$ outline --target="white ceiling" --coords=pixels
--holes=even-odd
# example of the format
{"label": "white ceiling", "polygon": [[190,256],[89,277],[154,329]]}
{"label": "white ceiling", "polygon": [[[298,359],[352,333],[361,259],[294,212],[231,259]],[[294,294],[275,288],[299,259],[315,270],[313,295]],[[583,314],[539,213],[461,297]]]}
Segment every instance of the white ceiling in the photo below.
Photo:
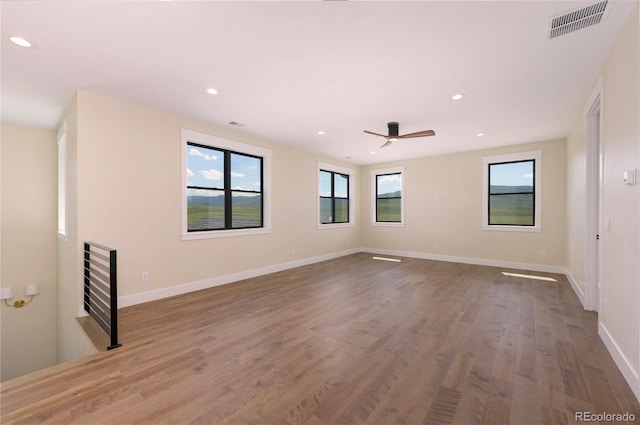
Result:
{"label": "white ceiling", "polygon": [[[2,42],[2,121],[54,129],[77,89],[87,89],[226,126],[232,120],[246,125],[237,129],[263,138],[360,164],[373,163],[566,137],[635,0],[614,0],[606,22],[550,41],[547,36],[549,17],[593,3],[584,1],[468,1],[349,2],[343,1],[220,2],[204,1],[1,1]],[[437,131],[434,137],[402,140],[379,150],[384,139],[363,133],[364,129],[387,134],[386,122],[399,121],[401,134],[430,129]],[[9,35],[21,35],[36,46],[26,50],[9,42]],[[449,99],[455,93],[465,93],[465,99],[455,102]],[[220,93],[212,97],[204,90],[214,86]]]}

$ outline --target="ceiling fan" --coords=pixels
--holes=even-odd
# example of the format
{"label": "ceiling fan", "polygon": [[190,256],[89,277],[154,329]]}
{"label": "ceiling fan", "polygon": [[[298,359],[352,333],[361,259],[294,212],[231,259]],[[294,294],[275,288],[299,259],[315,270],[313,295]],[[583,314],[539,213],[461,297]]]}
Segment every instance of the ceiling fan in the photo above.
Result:
{"label": "ceiling fan", "polygon": [[398,134],[399,128],[398,122],[388,122],[388,135],[385,135],[366,130],[363,132],[370,134],[383,137],[386,139],[386,143],[381,146],[381,148],[385,147],[396,141],[400,139],[433,136],[436,134],[433,130],[428,130],[411,133],[400,135]]}

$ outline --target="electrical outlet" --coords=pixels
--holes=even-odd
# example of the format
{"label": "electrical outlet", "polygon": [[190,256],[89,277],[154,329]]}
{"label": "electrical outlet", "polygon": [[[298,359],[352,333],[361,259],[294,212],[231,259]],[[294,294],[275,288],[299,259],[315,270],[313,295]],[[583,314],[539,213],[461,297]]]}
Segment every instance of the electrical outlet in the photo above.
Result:
{"label": "electrical outlet", "polygon": [[607,313],[607,300],[605,299],[603,299],[602,304],[603,313]]}
{"label": "electrical outlet", "polygon": [[144,272],[142,273],[141,274],[141,281],[144,282],[148,282],[149,280],[149,272]]}
{"label": "electrical outlet", "polygon": [[438,243],[436,242],[435,241],[432,245],[433,249],[437,249],[438,247]]}
{"label": "electrical outlet", "polygon": [[292,248],[291,250],[291,254],[294,255],[298,254],[297,253],[297,252],[296,248]]}
{"label": "electrical outlet", "polygon": [[542,258],[546,258],[547,256],[547,252],[545,251],[540,251],[540,257]]}

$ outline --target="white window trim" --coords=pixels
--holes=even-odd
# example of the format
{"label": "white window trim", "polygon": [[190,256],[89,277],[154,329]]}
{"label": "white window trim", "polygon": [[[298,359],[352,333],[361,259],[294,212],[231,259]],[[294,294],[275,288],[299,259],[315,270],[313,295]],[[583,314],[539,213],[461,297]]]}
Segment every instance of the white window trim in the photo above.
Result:
{"label": "white window trim", "polygon": [[57,234],[59,238],[66,241],[67,239],[67,166],[68,162],[67,143],[67,127],[66,123],[63,123],[57,135],[58,167],[58,171],[57,175],[58,179],[58,185]]}
{"label": "white window trim", "polygon": [[[192,240],[264,234],[271,233],[271,150],[264,148],[235,141],[187,129],[181,129],[181,197],[182,213],[181,236],[182,240]],[[186,152],[188,141],[204,145],[262,157],[263,175],[262,187],[263,205],[263,228],[235,229],[191,232],[187,232],[187,159]]]}
{"label": "white window trim", "polygon": [[[355,227],[355,170],[319,161],[317,162],[316,179],[317,194],[316,199],[317,205],[316,209],[317,215],[317,229],[327,229],[349,227]],[[322,170],[343,174],[349,176],[349,223],[321,223],[320,210],[320,189],[319,172]]]}
{"label": "white window trim", "polygon": [[[394,167],[371,170],[371,226],[388,227],[405,227],[405,189],[404,185],[405,179],[405,166]],[[401,220],[399,223],[381,222],[376,221],[376,205],[377,201],[376,184],[377,175],[392,174],[396,174],[398,173],[402,174],[401,199]]]}
{"label": "white window trim", "polygon": [[[502,155],[488,156],[482,158],[483,170],[483,184],[482,186],[483,200],[482,206],[483,210],[483,217],[482,226],[483,230],[500,231],[531,232],[541,232],[542,228],[541,222],[542,190],[542,186],[541,182],[542,176],[542,150],[535,151],[523,152]],[[526,161],[529,160],[535,160],[535,180],[534,185],[535,207],[535,226],[493,225],[488,225],[488,188],[489,178],[488,169],[489,164],[497,163],[521,161]]]}

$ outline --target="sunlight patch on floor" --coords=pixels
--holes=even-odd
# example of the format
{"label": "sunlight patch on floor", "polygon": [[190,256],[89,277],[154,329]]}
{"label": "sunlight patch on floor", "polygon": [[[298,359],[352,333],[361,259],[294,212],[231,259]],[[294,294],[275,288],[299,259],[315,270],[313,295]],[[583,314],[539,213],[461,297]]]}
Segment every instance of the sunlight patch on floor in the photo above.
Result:
{"label": "sunlight patch on floor", "polygon": [[535,275],[523,274],[506,272],[502,272],[502,274],[506,276],[519,277],[537,280],[539,280],[557,282],[557,280],[553,278],[549,277]]}
{"label": "sunlight patch on floor", "polygon": [[402,260],[398,259],[383,257],[379,257],[375,256],[371,259],[378,260],[394,262],[402,262],[400,261]]}

